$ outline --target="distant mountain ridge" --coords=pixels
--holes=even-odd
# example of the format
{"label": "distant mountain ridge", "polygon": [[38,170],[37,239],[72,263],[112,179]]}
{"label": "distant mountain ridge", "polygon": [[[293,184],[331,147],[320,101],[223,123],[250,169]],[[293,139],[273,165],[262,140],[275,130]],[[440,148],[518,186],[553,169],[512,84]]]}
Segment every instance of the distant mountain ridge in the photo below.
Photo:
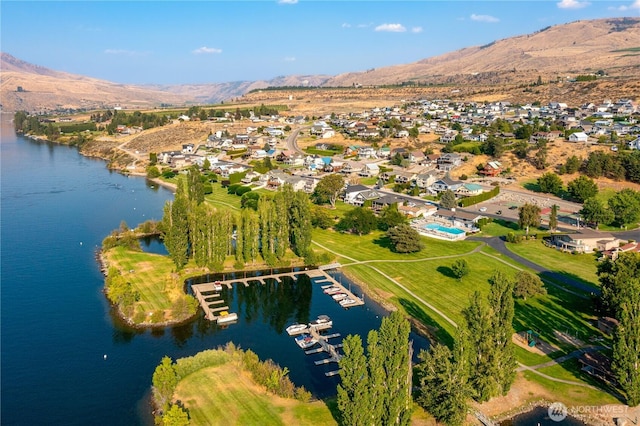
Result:
{"label": "distant mountain ridge", "polygon": [[279,76],[270,80],[244,81],[210,84],[156,85],[126,85],[52,70],[25,62],[6,53],[0,53],[0,70],[2,75],[0,91],[1,108],[5,111],[24,110],[42,112],[69,109],[111,108],[116,105],[132,108],[151,108],[162,104],[179,105],[215,103],[239,97],[253,90],[269,87],[298,86],[321,87],[350,87],[356,85],[378,86],[410,83],[427,84],[501,84],[536,75],[544,75],[545,81],[572,73],[593,73],[601,69],[610,74],[617,72],[640,76],[640,18],[625,17],[580,21],[544,28],[534,33],[507,38],[480,46],[469,47],[412,63],[386,67],[360,72],[350,72],[335,76],[319,75],[301,75]]}

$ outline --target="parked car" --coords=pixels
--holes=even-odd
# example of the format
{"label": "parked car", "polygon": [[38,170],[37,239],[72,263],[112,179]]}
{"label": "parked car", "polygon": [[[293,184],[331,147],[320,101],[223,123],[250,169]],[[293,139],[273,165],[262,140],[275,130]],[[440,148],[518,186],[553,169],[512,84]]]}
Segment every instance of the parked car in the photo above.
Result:
{"label": "parked car", "polygon": [[487,209],[486,207],[482,207],[478,210],[481,212],[485,212]]}
{"label": "parked car", "polygon": [[496,213],[496,215],[502,215],[502,210],[498,210]]}
{"label": "parked car", "polygon": [[518,208],[518,206],[514,205],[513,205],[508,208],[511,210],[519,209]]}

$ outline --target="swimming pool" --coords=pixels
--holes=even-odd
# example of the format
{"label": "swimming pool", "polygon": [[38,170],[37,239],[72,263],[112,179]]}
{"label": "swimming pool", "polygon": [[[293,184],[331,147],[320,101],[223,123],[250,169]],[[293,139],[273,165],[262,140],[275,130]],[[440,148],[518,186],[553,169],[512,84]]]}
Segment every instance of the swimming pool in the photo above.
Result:
{"label": "swimming pool", "polygon": [[457,228],[447,227],[445,227],[439,224],[435,223],[430,223],[425,225],[424,224],[424,228],[428,230],[433,230],[453,235],[458,236],[466,233],[465,232],[465,231]]}

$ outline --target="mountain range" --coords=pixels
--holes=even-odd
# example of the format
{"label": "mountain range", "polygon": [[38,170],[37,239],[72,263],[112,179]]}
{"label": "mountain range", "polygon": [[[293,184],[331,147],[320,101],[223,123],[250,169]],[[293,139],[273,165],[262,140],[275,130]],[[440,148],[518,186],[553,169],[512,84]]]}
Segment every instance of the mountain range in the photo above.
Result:
{"label": "mountain range", "polygon": [[120,106],[127,108],[150,108],[162,105],[208,104],[237,98],[251,91],[268,87],[341,87],[421,84],[419,85],[466,84],[499,85],[513,83],[535,81],[536,76],[548,81],[574,76],[599,72],[616,78],[640,80],[640,18],[625,17],[580,21],[544,28],[534,33],[507,38],[481,46],[474,46],[411,63],[337,75],[293,75],[258,81],[241,81],[211,84],[157,85],[128,85],[52,70],[23,61],[5,52],[0,54],[1,85],[0,90],[1,107],[3,111],[24,110],[34,112],[50,112],[55,110],[109,108]]}

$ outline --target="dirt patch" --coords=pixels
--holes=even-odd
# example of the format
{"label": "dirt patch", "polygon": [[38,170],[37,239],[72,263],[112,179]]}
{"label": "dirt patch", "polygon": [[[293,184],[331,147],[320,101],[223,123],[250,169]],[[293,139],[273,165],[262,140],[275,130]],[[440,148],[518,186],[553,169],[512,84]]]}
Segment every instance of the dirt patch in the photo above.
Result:
{"label": "dirt patch", "polygon": [[559,330],[554,330],[554,335],[559,341],[579,348],[585,346],[584,342],[576,337],[570,335],[570,334],[558,331]]}
{"label": "dirt patch", "polygon": [[537,383],[526,380],[522,373],[518,373],[514,382],[507,395],[494,398],[487,402],[480,404],[472,401],[471,406],[477,409],[486,415],[492,417],[506,418],[516,413],[526,411],[534,406],[536,402],[543,400],[553,400],[554,395]]}

